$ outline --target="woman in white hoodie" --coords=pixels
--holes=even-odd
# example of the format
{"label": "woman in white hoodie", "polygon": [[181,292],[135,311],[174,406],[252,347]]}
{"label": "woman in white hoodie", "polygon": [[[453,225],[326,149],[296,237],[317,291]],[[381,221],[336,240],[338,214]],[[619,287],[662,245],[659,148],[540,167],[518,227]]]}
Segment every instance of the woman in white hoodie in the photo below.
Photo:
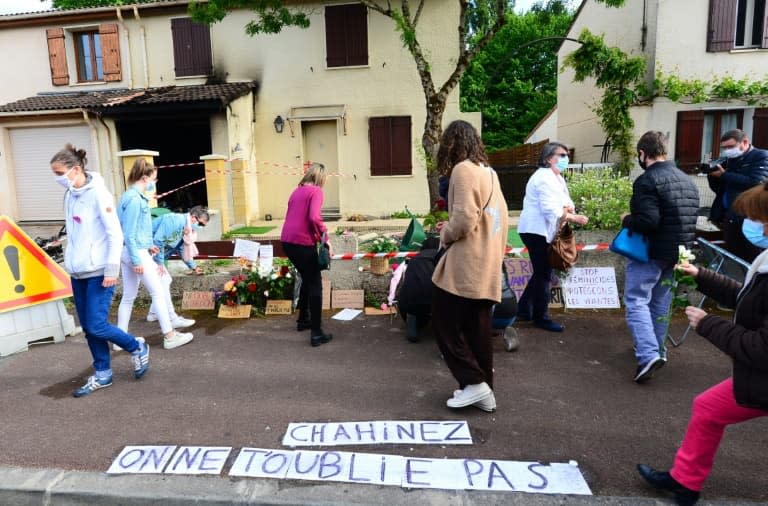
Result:
{"label": "woman in white hoodie", "polygon": [[131,353],[135,378],[139,380],[146,372],[149,365],[149,348],[142,338],[136,338],[109,323],[108,318],[114,290],[119,273],[123,236],[116,212],[113,197],[105,187],[103,179],[98,173],[85,171],[86,151],[68,144],[52,157],[50,164],[57,182],[66,188],[64,200],[68,243],[65,253],[64,265],[70,275],[76,311],[93,358],[94,375],[88,378],[87,383],[72,394],[76,397],[81,397],[112,384],[109,342],[115,343]]}

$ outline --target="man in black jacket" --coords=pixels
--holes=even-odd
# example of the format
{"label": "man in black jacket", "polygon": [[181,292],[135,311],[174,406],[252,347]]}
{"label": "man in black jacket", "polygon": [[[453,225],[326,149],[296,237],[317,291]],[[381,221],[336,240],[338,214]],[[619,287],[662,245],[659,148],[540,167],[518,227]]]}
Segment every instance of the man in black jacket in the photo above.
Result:
{"label": "man in black jacket", "polygon": [[642,383],[650,379],[655,371],[666,363],[665,341],[669,322],[665,319],[668,315],[673,294],[668,283],[672,278],[674,266],[679,258],[679,246],[690,247],[694,240],[699,198],[697,188],[687,175],[680,170],[670,161],[666,161],[667,139],[662,132],[648,131],[640,139],[637,144],[638,162],[645,172],[635,180],[630,205],[631,212],[623,217],[622,226],[648,237],[650,261],[644,263],[628,259],[626,266],[624,298],[627,324],[633,337],[638,365],[634,378],[635,382]]}
{"label": "man in black jacket", "polygon": [[747,240],[742,231],[743,217],[733,212],[732,204],[742,192],[768,179],[768,151],[751,146],[748,136],[741,130],[734,129],[726,132],[721,136],[720,156],[727,160],[708,175],[708,181],[716,196],[711,209],[710,220],[724,230],[725,246],[727,250],[749,263],[762,251]]}

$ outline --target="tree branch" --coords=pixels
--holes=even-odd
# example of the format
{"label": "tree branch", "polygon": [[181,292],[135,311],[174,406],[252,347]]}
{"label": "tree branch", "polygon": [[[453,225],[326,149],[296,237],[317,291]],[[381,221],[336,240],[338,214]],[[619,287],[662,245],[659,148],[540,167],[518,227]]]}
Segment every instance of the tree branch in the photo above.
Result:
{"label": "tree branch", "polygon": [[413,26],[416,27],[417,25],[424,6],[425,0],[420,0],[416,13],[413,20]]}

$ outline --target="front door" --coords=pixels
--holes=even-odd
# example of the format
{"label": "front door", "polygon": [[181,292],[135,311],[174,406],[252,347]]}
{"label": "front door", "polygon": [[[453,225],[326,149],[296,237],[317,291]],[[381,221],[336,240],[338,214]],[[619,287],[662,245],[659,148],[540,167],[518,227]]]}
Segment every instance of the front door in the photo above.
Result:
{"label": "front door", "polygon": [[[337,123],[335,119],[330,121],[302,121],[302,131],[304,143],[304,162],[321,162],[326,168],[326,173],[339,175],[337,143]],[[324,209],[332,210],[339,210],[340,205],[339,190],[340,176],[330,175],[326,180],[324,188]]]}

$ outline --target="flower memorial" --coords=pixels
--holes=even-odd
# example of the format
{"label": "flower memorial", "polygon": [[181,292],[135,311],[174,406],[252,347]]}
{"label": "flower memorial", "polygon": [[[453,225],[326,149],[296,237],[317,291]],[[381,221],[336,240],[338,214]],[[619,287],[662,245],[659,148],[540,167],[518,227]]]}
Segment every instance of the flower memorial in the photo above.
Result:
{"label": "flower memorial", "polygon": [[293,300],[295,277],[295,269],[289,260],[281,258],[274,258],[271,266],[262,267],[258,262],[250,262],[244,259],[240,259],[241,267],[241,273],[232,277],[224,286],[217,298],[218,303],[230,306],[239,305],[252,305],[254,309],[263,313],[266,307],[266,300]]}
{"label": "flower memorial", "polygon": [[365,244],[362,248],[366,251],[372,253],[385,253],[394,252],[399,249],[399,242],[392,237],[382,236],[375,239]]}

